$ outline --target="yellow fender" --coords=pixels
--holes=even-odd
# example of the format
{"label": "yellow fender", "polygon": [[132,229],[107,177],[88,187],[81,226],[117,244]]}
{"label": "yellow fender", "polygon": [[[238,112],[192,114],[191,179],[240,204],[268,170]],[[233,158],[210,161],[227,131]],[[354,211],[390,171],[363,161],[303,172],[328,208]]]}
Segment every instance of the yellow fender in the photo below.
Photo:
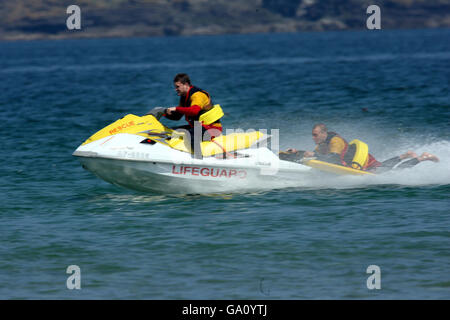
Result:
{"label": "yellow fender", "polygon": [[172,132],[173,130],[164,126],[152,115],[148,115],[140,117],[132,114],[129,114],[124,117],[120,119],[109,125],[97,132],[86,140],[83,144],[84,145],[102,138],[120,133],[140,134],[144,137],[150,136],[146,133],[139,133],[150,129],[156,132]]}
{"label": "yellow fender", "polygon": [[[201,142],[202,155],[206,157],[208,156],[212,156],[226,152],[230,152],[249,148],[256,142],[264,136],[263,132],[257,131],[252,132],[244,133],[234,133],[227,135],[221,135],[213,139],[213,141],[205,141]],[[192,152],[189,145],[188,147],[184,141],[184,135],[180,135],[179,137],[173,138],[166,143],[172,148],[181,151],[193,153]]]}

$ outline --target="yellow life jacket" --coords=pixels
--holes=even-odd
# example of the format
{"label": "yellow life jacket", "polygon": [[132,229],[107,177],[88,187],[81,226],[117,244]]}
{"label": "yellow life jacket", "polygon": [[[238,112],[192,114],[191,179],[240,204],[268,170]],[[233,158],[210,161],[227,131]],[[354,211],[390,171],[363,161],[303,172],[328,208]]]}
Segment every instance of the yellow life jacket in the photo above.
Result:
{"label": "yellow life jacket", "polygon": [[347,163],[347,166],[349,166],[355,169],[357,169],[362,170],[366,164],[369,154],[368,150],[368,145],[365,143],[357,139],[355,139],[348,144],[349,148],[354,145],[355,151],[355,152],[352,159],[351,159],[350,163]]}
{"label": "yellow life jacket", "polygon": [[199,116],[199,121],[203,123],[201,124],[207,125],[211,124],[217,121],[222,117],[223,117],[224,113],[220,105],[216,104],[209,110]]}

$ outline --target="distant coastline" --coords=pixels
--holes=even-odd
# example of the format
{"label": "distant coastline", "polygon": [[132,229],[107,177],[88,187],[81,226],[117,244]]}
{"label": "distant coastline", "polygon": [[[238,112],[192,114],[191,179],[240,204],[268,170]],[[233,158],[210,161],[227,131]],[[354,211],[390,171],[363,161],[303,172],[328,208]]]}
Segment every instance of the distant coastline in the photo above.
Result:
{"label": "distant coastline", "polygon": [[[381,1],[351,0],[343,2],[336,0],[249,0],[245,1],[225,0],[208,1],[202,0],[82,0],[78,1],[56,0],[36,0],[31,3],[26,0],[19,0],[5,3],[0,9],[0,40],[24,40],[80,38],[131,37],[189,35],[202,35],[313,31],[342,30],[362,30],[366,28],[366,20],[369,16],[365,11],[370,4],[377,4],[381,10],[381,29],[405,29],[446,28],[450,27],[450,2],[443,0],[385,0]],[[78,5],[81,10],[81,30],[67,30],[66,20],[69,16],[65,9],[72,4]]]}

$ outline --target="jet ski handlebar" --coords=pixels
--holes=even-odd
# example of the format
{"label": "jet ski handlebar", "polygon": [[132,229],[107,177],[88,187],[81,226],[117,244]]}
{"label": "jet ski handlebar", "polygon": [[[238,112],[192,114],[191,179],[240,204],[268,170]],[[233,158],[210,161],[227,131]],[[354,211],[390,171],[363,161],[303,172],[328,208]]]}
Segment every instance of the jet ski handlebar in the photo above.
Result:
{"label": "jet ski handlebar", "polygon": [[144,115],[151,115],[155,116],[155,118],[159,120],[166,112],[166,109],[168,108],[160,107],[155,107],[147,113]]}

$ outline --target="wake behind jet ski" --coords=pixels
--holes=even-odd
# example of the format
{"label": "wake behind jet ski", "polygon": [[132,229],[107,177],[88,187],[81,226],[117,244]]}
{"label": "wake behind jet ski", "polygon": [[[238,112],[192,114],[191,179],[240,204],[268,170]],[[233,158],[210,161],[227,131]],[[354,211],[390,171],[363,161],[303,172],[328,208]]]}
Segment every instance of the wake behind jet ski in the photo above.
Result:
{"label": "wake behind jet ski", "polygon": [[314,151],[301,151],[294,149],[289,149],[279,154],[280,159],[301,163],[319,170],[339,174],[362,175],[368,175],[376,173],[382,173],[394,169],[410,168],[423,161],[429,161],[438,162],[439,160],[435,155],[425,152],[420,156],[411,151],[396,157],[391,158],[382,162],[377,161],[374,156],[370,154],[367,144],[357,139],[354,140],[349,143],[335,132],[329,132],[324,124],[317,124],[313,126],[312,135],[313,139],[317,146]]}

